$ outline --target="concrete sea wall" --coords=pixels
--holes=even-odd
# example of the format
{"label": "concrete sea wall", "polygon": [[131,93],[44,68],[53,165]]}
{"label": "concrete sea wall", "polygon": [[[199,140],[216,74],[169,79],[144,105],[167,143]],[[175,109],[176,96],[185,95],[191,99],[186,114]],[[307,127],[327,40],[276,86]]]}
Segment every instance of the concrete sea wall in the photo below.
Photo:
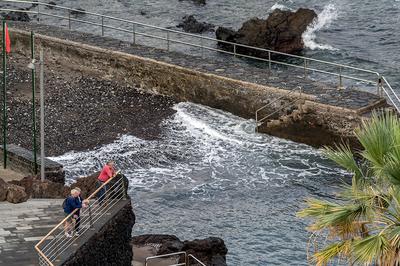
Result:
{"label": "concrete sea wall", "polygon": [[[9,144],[7,147],[7,162],[8,166],[13,170],[26,175],[34,175],[35,165],[33,156],[33,152],[13,144]],[[65,178],[65,173],[62,165],[54,161],[50,160],[46,158],[44,162],[45,162],[45,179],[58,183],[64,184]],[[39,154],[37,156],[37,162],[38,172],[40,172],[41,163]],[[3,146],[0,146],[0,158],[3,158],[4,151]]]}
{"label": "concrete sea wall", "polygon": [[[107,79],[112,79],[123,83],[137,86],[146,91],[164,95],[172,96],[179,101],[189,101],[202,104],[227,111],[245,118],[255,118],[255,110],[266,104],[279,100],[265,109],[263,115],[277,111],[275,120],[260,127],[260,131],[274,135],[317,146],[333,144],[343,138],[355,142],[353,131],[360,123],[363,113],[368,112],[376,106],[376,104],[358,109],[353,109],[333,106],[316,101],[315,95],[294,92],[289,95],[287,90],[277,88],[234,79],[203,72],[143,57],[52,37],[36,34],[37,48],[41,46],[45,49],[46,61],[50,69],[53,64],[67,69],[77,70],[87,75],[95,75]],[[30,32],[12,28],[13,46],[19,52],[28,55],[29,51]],[[281,107],[300,97],[301,109],[297,105],[281,110]],[[299,112],[283,119],[281,117],[297,108]]]}

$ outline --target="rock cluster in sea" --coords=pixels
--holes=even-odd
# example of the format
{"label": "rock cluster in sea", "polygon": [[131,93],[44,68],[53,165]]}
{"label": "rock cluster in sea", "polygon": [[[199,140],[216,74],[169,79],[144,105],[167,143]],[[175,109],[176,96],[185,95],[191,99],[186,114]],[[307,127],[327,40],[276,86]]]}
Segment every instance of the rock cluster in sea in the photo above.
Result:
{"label": "rock cluster in sea", "polygon": [[[192,254],[193,255],[202,262],[207,265],[220,266],[226,266],[226,255],[228,250],[223,240],[217,237],[210,237],[203,239],[198,239],[190,241],[182,241],[177,237],[173,235],[160,235],[149,234],[145,235],[134,236],[132,239],[132,245],[137,248],[148,246],[154,247],[154,255],[159,255],[168,254],[176,252],[184,251],[188,254]],[[134,255],[135,257],[135,250]]]}
{"label": "rock cluster in sea", "polygon": [[[302,35],[309,25],[313,22],[317,15],[313,10],[301,8],[295,12],[276,9],[271,13],[267,19],[253,18],[245,22],[238,31],[229,28],[219,27],[216,32],[216,36],[218,40],[226,41],[240,44],[278,51],[286,53],[295,53],[300,51],[305,47],[302,39]],[[237,46],[236,48],[236,52],[248,55],[267,57],[268,53],[260,51]],[[233,45],[219,42],[219,46],[226,50],[233,51]]]}
{"label": "rock cluster in sea", "polygon": [[184,16],[181,23],[177,25],[178,28],[182,28],[184,32],[197,33],[201,33],[209,31],[214,31],[215,25],[209,23],[196,21],[198,20],[192,15],[187,15],[189,16]]}

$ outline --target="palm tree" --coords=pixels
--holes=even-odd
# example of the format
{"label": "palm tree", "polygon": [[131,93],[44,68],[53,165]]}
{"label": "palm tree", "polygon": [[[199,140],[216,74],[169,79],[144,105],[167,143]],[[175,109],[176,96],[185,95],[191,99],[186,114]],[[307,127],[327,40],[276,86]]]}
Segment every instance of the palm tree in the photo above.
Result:
{"label": "palm tree", "polygon": [[400,265],[400,122],[397,116],[388,112],[380,115],[374,114],[371,119],[364,121],[360,128],[355,131],[356,136],[362,146],[362,150],[353,154],[349,146],[345,144],[339,145],[334,149],[326,147],[324,151],[325,155],[352,174],[352,180],[351,185],[344,185],[343,190],[339,193],[337,201],[333,202],[317,199],[307,199],[305,208],[297,214],[301,217],[311,218],[312,222],[308,229],[315,235],[324,237],[326,241],[322,248],[316,246],[310,260],[317,265],[326,265],[336,259],[341,259],[350,264],[377,265],[387,266]]}

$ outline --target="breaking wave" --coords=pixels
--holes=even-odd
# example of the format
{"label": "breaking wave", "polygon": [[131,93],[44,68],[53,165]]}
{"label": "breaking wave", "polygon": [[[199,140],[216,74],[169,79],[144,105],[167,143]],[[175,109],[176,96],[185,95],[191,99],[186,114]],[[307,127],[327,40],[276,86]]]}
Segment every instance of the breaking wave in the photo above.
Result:
{"label": "breaking wave", "polygon": [[337,50],[337,49],[328,44],[321,44],[316,41],[316,32],[321,30],[330,26],[332,22],[338,17],[338,11],[334,4],[329,4],[324,7],[321,13],[318,14],[318,16],[311,25],[309,25],[307,29],[302,36],[305,47],[306,47],[312,50],[318,49],[323,50]]}

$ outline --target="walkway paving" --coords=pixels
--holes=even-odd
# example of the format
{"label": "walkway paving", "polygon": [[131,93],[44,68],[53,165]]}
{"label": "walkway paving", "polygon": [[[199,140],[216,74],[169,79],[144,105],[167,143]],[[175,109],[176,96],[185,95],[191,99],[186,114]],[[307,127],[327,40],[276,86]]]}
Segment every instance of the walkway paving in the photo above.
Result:
{"label": "walkway paving", "polygon": [[273,71],[271,75],[266,69],[259,68],[240,59],[229,57],[202,58],[198,56],[191,56],[183,53],[173,52],[141,45],[132,45],[131,43],[107,37],[86,33],[71,31],[65,28],[32,23],[14,22],[10,22],[11,27],[17,28],[59,38],[123,52],[157,60],[192,69],[208,73],[216,74],[222,76],[264,85],[290,90],[301,88],[305,93],[316,96],[316,101],[325,104],[352,109],[357,109],[369,106],[378,102],[382,102],[382,98],[376,95],[353,88],[347,88],[343,90],[339,90],[333,85],[325,84],[303,78],[303,72],[291,68],[286,71]]}
{"label": "walkway paving", "polygon": [[0,265],[15,266],[23,266],[37,265],[38,258],[34,249],[34,245],[44,236],[57,224],[63,219],[63,214],[61,206],[63,204],[61,199],[31,199],[24,203],[14,204],[6,202],[0,202]]}

